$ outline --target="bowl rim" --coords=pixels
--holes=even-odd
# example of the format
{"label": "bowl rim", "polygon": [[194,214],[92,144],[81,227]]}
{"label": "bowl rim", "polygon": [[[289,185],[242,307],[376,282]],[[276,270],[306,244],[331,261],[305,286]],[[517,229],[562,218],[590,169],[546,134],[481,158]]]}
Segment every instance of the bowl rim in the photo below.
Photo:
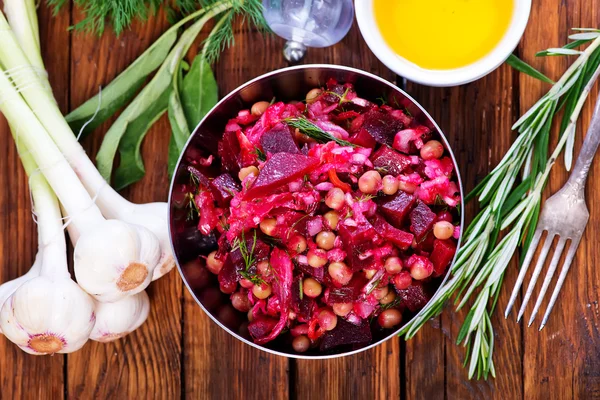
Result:
{"label": "bowl rim", "polygon": [[422,68],[402,57],[392,50],[383,38],[375,21],[372,4],[374,0],[355,0],[356,16],[359,28],[364,39],[368,46],[380,61],[390,69],[408,80],[426,85],[441,87],[457,86],[475,81],[490,73],[502,65],[518,45],[525,31],[531,11],[532,0],[513,0],[515,6],[509,27],[500,41],[488,54],[476,62],[460,68],[444,70],[435,70]]}
{"label": "bowl rim", "polygon": [[[460,223],[461,235],[457,242],[457,251],[444,277],[432,297],[433,299],[450,276],[449,271],[456,261],[456,257],[461,246],[464,227],[464,194],[461,175],[452,149],[445,135],[435,120],[414,98],[391,82],[366,71],[352,67],[330,64],[306,64],[282,68],[264,74],[252,79],[233,90],[221,99],[204,117],[195,128],[186,142],[178,160],[174,172],[178,170],[189,145],[204,122],[220,105],[236,95],[245,88],[263,79],[285,72],[306,69],[323,69],[340,70],[357,74],[380,82],[403,95],[419,108],[437,130],[454,164],[461,198],[460,205]],[[171,218],[172,196],[176,178],[176,174],[174,174],[171,181],[168,197],[168,229],[170,245],[177,268],[185,286],[195,301],[209,318],[221,328],[240,341],[257,349],[276,355],[290,358],[315,360],[320,359],[328,359],[353,355],[370,349],[398,335],[406,325],[423,312],[422,309],[410,319],[405,322],[396,330],[378,341],[361,348],[343,353],[326,355],[307,355],[286,353],[264,347],[246,339],[221,323],[199,300],[187,281],[182,268],[176,255],[171,228]]]}

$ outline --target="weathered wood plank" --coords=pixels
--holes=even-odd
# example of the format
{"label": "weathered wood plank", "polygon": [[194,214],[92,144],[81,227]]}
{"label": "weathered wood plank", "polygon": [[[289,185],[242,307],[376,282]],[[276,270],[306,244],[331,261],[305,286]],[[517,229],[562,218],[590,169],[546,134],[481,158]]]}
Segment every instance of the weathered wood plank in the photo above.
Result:
{"label": "weathered wood plank", "polygon": [[[539,333],[537,329],[551,293],[546,295],[541,311],[532,327],[524,329],[524,393],[526,398],[548,399],[553,398],[600,398],[600,335],[598,329],[600,325],[600,313],[598,307],[600,273],[596,267],[598,251],[596,244],[600,238],[600,231],[597,223],[599,210],[596,200],[600,194],[595,182],[600,173],[600,166],[597,159],[591,170],[587,196],[591,218],[573,264],[547,326]],[[521,48],[525,60],[536,64],[551,77],[558,78],[566,69],[572,60],[563,57],[534,60],[534,53],[539,50],[564,44],[572,27],[600,27],[600,5],[596,2],[577,0],[559,3],[547,0],[535,2],[527,34]],[[549,87],[529,78],[521,88],[521,112],[529,107]],[[583,112],[578,128],[575,152],[576,157],[590,120],[594,102],[598,96],[595,88]],[[552,172],[545,195],[550,195],[562,187],[568,176],[561,158]],[[532,300],[523,318],[527,321],[531,313],[534,302]],[[532,298],[536,299],[541,285],[539,281]],[[556,278],[551,285],[551,290],[555,284]]]}
{"label": "weathered wood plank", "polygon": [[[181,302],[182,284],[177,272],[173,271],[167,276],[152,284],[148,291],[152,304],[149,320],[137,331],[123,339],[111,344],[102,344],[91,342],[79,352],[68,357],[68,397],[74,398],[178,398],[182,392],[181,371]],[[145,23],[136,23],[118,39],[108,31],[100,38],[80,33],[73,33],[71,59],[71,95],[70,104],[71,110],[98,92],[99,86],[107,84],[151,44],[167,26],[165,16],[162,12]],[[167,120],[163,118],[149,131],[142,148],[147,173],[143,179],[123,192],[126,197],[135,202],[166,201],[169,183],[166,170],[168,141],[170,130]],[[93,158],[98,149],[109,122],[105,124],[84,140],[83,145]],[[82,16],[77,12],[73,12],[73,20],[78,21]]]}
{"label": "weathered wood plank", "polygon": [[[0,159],[0,183],[5,189],[0,197],[0,202],[3,230],[0,249],[0,265],[2,265],[1,282],[13,279],[27,272],[32,263],[37,250],[36,229],[31,213],[30,197],[27,187],[27,178],[21,166],[14,143],[4,119],[0,115],[0,148],[3,155]],[[33,399],[37,398],[60,399],[64,397],[64,386],[63,367],[66,356],[60,355],[49,357],[34,357],[23,352],[0,334],[0,397],[10,399]],[[39,14],[40,32],[43,55],[59,106],[64,110],[68,107],[68,95],[69,89],[68,72],[63,69],[62,64],[69,56],[68,33],[65,28],[69,25],[69,12],[68,8],[53,19],[48,8],[42,7]]]}

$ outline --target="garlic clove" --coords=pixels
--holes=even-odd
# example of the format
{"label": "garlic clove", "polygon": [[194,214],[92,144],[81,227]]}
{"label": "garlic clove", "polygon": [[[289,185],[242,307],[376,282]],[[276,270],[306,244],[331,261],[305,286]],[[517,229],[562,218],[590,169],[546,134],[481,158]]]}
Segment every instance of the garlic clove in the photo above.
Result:
{"label": "garlic clove", "polygon": [[0,311],[0,326],[6,337],[25,351],[31,354],[38,355],[61,353],[69,353],[80,349],[87,341],[95,323],[94,303],[92,298],[70,279],[52,279],[46,276],[38,276],[21,285],[7,300]]}
{"label": "garlic clove", "polygon": [[74,252],[75,275],[80,286],[98,301],[103,302],[114,302],[140,292],[146,288],[151,281],[153,272],[158,262],[160,255],[160,245],[158,240],[152,232],[143,227],[117,220],[105,220],[83,233],[77,242]]}
{"label": "garlic clove", "polygon": [[[25,275],[4,283],[0,287],[0,309],[5,302],[21,285],[39,275],[42,264],[42,254],[40,250],[36,255],[35,261],[30,269]],[[2,333],[2,330],[0,326],[0,333]]]}
{"label": "garlic clove", "polygon": [[167,203],[154,202],[156,203],[139,204],[135,204],[131,213],[124,213],[120,214],[120,218],[124,221],[142,226],[148,229],[156,235],[160,243],[161,255],[157,266],[153,274],[152,281],[157,280],[169,272],[174,268],[175,263],[170,242],[167,220],[168,216],[168,208]]}
{"label": "garlic clove", "polygon": [[117,302],[109,303],[96,302],[96,323],[90,335],[90,339],[100,342],[110,342],[122,338],[137,329],[145,322],[148,317],[150,309],[150,300],[146,292],[143,291],[139,293],[125,298]]}

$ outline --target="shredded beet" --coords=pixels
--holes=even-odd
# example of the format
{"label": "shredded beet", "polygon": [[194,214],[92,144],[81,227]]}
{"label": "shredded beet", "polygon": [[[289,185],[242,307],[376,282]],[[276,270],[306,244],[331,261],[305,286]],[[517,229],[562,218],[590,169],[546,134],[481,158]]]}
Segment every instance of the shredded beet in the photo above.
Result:
{"label": "shredded beet", "polygon": [[285,327],[288,320],[288,313],[290,306],[292,281],[293,277],[292,262],[285,252],[276,248],[271,252],[270,264],[276,277],[274,281],[273,288],[274,294],[279,301],[280,315],[279,320],[268,335],[261,337],[254,336],[256,344],[264,344],[276,338]]}
{"label": "shredded beet", "polygon": [[[401,107],[380,106],[360,97],[351,84],[342,84],[330,78],[321,93],[308,104],[275,102],[259,116],[243,109],[226,124],[216,156],[191,160],[188,170],[193,179],[178,190],[179,203],[186,205],[192,191],[199,233],[212,237],[218,248],[207,258],[207,270],[217,274],[220,290],[227,294],[242,293],[251,305],[248,331],[256,344],[267,344],[283,334],[293,338],[303,335],[310,340],[312,349],[326,351],[342,346],[355,348],[372,342],[371,326],[387,308],[413,312],[420,310],[429,300],[430,281],[445,274],[455,254],[460,227],[456,227],[452,238],[441,240],[435,237],[434,223],[441,221],[457,224],[455,208],[461,200],[452,159],[443,153],[439,159],[421,159],[419,149],[430,140],[439,139],[436,132],[420,124]],[[289,126],[289,118],[305,118],[333,137],[351,142],[319,141]],[[389,291],[398,293],[395,301],[383,303],[383,295]]]}

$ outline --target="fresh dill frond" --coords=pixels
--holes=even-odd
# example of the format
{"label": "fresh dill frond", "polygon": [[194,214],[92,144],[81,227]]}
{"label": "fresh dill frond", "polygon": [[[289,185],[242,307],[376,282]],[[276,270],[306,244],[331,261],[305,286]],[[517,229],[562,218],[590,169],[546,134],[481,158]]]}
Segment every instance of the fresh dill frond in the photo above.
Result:
{"label": "fresh dill frond", "polygon": [[377,197],[376,195],[368,194],[364,194],[359,198],[356,200],[361,203],[364,202],[366,202],[373,199],[373,198]]}
{"label": "fresh dill frond", "polygon": [[374,282],[373,283],[371,287],[367,292],[366,294],[367,296],[369,295],[377,288],[381,281],[381,277]]}
{"label": "fresh dill frond", "polygon": [[401,299],[398,295],[393,301],[387,304],[383,304],[379,306],[382,310],[386,310],[392,308],[393,308],[400,304],[401,300]]}
{"label": "fresh dill frond", "polygon": [[266,282],[258,275],[258,274],[245,271],[239,271],[240,275],[251,282],[256,285],[260,285]]}
{"label": "fresh dill frond", "polygon": [[[143,21],[147,20],[149,16],[154,15],[156,11],[164,2],[163,0],[121,0],[117,1],[111,0],[74,0],[74,4],[83,12],[84,18],[73,26],[74,29],[98,35],[102,34],[106,28],[107,23],[111,26],[118,37],[136,19]],[[52,7],[55,15],[68,3],[67,0],[48,0],[48,4]]]}
{"label": "fresh dill frond", "polygon": [[380,167],[375,167],[375,170],[381,174],[382,175],[387,175],[389,172],[389,168],[386,166],[382,166]]}
{"label": "fresh dill frond", "polygon": [[357,147],[357,146],[347,141],[337,138],[319,127],[312,122],[307,119],[303,117],[297,117],[295,118],[287,118],[282,121],[287,124],[291,127],[299,130],[300,132],[321,143],[325,143],[330,141],[334,141],[341,146],[346,146]]}
{"label": "fresh dill frond", "polygon": [[[201,8],[213,6],[217,3],[232,2],[232,12],[225,15],[227,19],[220,29],[215,32],[215,36],[207,50],[207,54],[209,62],[215,61],[223,50],[233,44],[234,32],[233,28],[234,18],[239,15],[261,31],[270,31],[262,13],[262,2],[258,0],[110,0],[73,0],[75,5],[81,10],[84,16],[82,20],[76,23],[72,28],[88,33],[101,35],[109,25],[117,36],[130,27],[131,23],[135,20],[145,21],[151,16],[155,14],[160,7],[164,7],[167,12],[167,19],[172,24]],[[48,0],[48,4],[52,7],[55,15],[67,4],[68,0]]]}
{"label": "fresh dill frond", "polygon": [[380,106],[386,105],[387,104],[387,100],[381,96],[376,99],[379,103],[380,101]]}
{"label": "fresh dill frond", "polygon": [[250,249],[248,249],[248,244],[245,238],[245,234],[246,233],[242,232],[241,239],[237,236],[232,243],[231,252],[239,250],[243,260],[245,268],[244,267],[245,272],[249,272],[250,267],[252,267],[256,262],[254,251],[256,246],[257,238],[257,234],[255,229],[253,235],[252,245]]}
{"label": "fresh dill frond", "polygon": [[186,220],[190,221],[195,219],[200,215],[200,211],[197,204],[196,205],[195,197],[194,193],[187,193],[188,201],[187,208],[188,206],[188,212],[186,218]]}
{"label": "fresh dill frond", "polygon": [[[234,44],[234,20],[239,16],[243,19],[242,22],[247,22],[250,26],[254,26],[260,31],[265,32],[269,32],[270,30],[263,16],[263,6],[261,0],[229,0],[232,4],[232,10],[221,18],[227,19],[220,25],[219,29],[215,30],[205,42],[203,52],[208,63],[212,63],[216,61],[224,50]],[[212,5],[223,0],[199,0],[203,7]]]}
{"label": "fresh dill frond", "polygon": [[257,147],[256,146],[253,152],[257,157],[260,161],[266,161],[266,156],[264,152],[259,148]]}
{"label": "fresh dill frond", "polygon": [[339,99],[338,106],[343,104],[344,102],[348,102],[348,100],[346,100],[346,97],[349,92],[350,88],[346,88],[343,94],[341,95],[332,91],[325,91],[324,93],[333,95]]}

